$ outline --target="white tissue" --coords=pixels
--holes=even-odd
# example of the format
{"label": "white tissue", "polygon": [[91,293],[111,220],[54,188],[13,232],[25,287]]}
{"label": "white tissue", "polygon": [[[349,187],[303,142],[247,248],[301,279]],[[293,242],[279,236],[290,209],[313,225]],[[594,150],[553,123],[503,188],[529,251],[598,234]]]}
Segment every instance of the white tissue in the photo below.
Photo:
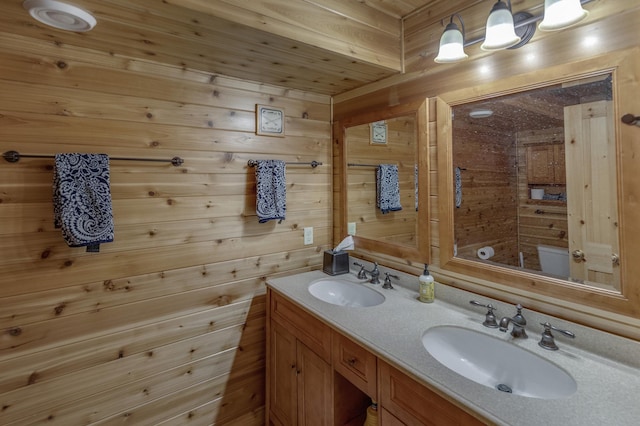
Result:
{"label": "white tissue", "polygon": [[478,248],[477,255],[478,257],[483,260],[487,260],[491,258],[495,253],[494,249],[490,246],[486,246],[479,249]]}
{"label": "white tissue", "polygon": [[341,241],[334,249],[334,253],[337,252],[344,250],[354,250],[354,241],[351,235],[349,235]]}

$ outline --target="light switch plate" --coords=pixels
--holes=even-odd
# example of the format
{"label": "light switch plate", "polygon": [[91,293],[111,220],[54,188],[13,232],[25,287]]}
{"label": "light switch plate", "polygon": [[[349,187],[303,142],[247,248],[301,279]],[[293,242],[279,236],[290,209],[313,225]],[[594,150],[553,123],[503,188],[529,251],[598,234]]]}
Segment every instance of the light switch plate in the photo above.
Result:
{"label": "light switch plate", "polygon": [[313,244],[313,227],[304,227],[304,244],[307,245]]}
{"label": "light switch plate", "polygon": [[356,222],[349,222],[347,228],[347,233],[352,236],[356,234]]}

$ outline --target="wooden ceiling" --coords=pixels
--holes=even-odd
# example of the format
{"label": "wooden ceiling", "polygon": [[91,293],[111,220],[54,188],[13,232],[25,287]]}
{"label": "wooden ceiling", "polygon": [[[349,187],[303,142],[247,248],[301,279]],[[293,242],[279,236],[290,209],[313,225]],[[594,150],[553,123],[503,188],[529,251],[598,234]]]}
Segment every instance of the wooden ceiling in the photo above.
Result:
{"label": "wooden ceiling", "polygon": [[[75,33],[51,28],[31,18],[22,6],[23,0],[1,0],[0,5],[0,33],[8,40],[24,37],[40,40],[51,45],[53,56],[61,44],[105,52],[118,57],[154,61],[179,67],[332,96],[358,92],[353,90],[383,79],[382,85],[390,85],[397,80],[406,80],[442,71],[446,74],[450,68],[433,63],[445,20],[455,12],[463,15],[468,41],[484,34],[484,25],[493,2],[480,0],[134,0],[62,0],[92,13],[99,22],[91,32]],[[584,24],[595,24],[606,18],[640,6],[637,0],[618,0],[614,2],[596,0],[587,6],[591,13]],[[514,11],[526,11],[536,15],[542,15],[543,0],[512,0]],[[493,53],[481,52],[477,44],[467,49],[474,61]],[[530,44],[556,37],[555,32],[537,32]]]}
{"label": "wooden ceiling", "polygon": [[187,68],[329,95],[335,95],[399,73],[403,69],[401,34],[403,18],[419,12],[436,20],[456,9],[480,0],[365,0],[134,0],[63,0],[93,14],[99,23],[91,32],[75,33],[58,30],[35,21],[22,6],[22,0],[3,0],[0,13],[1,30],[14,36],[37,38],[55,46],[63,43],[125,57],[150,60]]}
{"label": "wooden ceiling", "polygon": [[[530,90],[459,105],[453,108],[454,116],[453,127],[460,129],[469,129],[485,132],[489,131],[505,134],[512,134],[517,132],[564,128],[564,108],[573,105],[603,100],[611,100],[613,95],[612,90],[612,75],[607,73],[602,75],[563,84],[557,84]],[[483,118],[471,118],[471,111],[490,110],[493,115]]]}

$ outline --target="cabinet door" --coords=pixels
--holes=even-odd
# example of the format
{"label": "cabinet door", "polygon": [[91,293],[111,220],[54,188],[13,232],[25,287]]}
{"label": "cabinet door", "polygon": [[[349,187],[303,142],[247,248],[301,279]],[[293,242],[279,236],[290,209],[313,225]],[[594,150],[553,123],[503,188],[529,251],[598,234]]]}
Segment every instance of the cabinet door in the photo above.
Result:
{"label": "cabinet door", "polygon": [[332,406],[332,381],[331,383],[332,371],[331,366],[311,350],[304,345],[298,342],[297,349],[297,356],[298,374],[297,383],[298,425],[309,426],[330,426],[333,415]]}
{"label": "cabinet door", "polygon": [[527,163],[527,179],[529,184],[553,184],[555,180],[555,175],[554,168],[555,162],[553,145],[547,144],[539,145],[528,146],[526,151]]}
{"label": "cabinet door", "polygon": [[558,185],[566,185],[566,170],[565,149],[564,144],[553,144],[554,150],[554,183]]}
{"label": "cabinet door", "polygon": [[378,373],[382,408],[387,410],[395,417],[394,422],[400,421],[409,426],[474,426],[485,424],[455,405],[396,369],[379,360],[378,364],[379,368]]}
{"label": "cabinet door", "polygon": [[298,369],[296,361],[296,338],[282,326],[272,321],[270,336],[270,359],[268,375],[269,391],[270,418],[274,424],[293,426],[297,424],[297,373]]}

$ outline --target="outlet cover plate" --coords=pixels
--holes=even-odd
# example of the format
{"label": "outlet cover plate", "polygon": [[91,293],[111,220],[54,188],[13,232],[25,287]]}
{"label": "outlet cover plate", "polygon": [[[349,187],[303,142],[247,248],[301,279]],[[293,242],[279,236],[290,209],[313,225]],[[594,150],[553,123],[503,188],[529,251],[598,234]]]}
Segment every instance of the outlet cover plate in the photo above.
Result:
{"label": "outlet cover plate", "polygon": [[304,244],[307,245],[313,244],[313,227],[304,227]]}

